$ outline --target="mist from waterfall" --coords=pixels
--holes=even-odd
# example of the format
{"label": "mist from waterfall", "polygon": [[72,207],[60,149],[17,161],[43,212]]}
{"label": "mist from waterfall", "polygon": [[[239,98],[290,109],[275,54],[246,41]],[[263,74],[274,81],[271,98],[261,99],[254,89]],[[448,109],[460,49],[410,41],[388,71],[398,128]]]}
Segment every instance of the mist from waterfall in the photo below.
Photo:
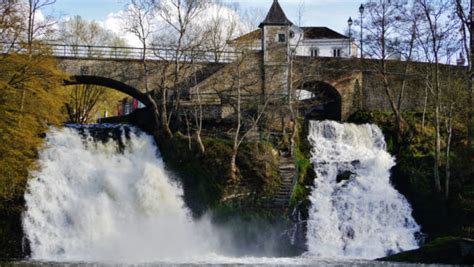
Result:
{"label": "mist from waterfall", "polygon": [[386,150],[386,144],[381,130],[375,125],[368,125],[342,124],[332,121],[311,121],[309,127],[309,140],[312,145],[312,161],[316,175],[310,198],[311,202],[309,213],[307,240],[309,254],[320,257],[333,258],[374,259],[398,252],[418,248],[418,243],[414,235],[421,230],[412,216],[412,210],[406,199],[392,187],[390,180],[390,170],[395,164],[395,160]]}
{"label": "mist from waterfall", "polygon": [[122,262],[185,261],[217,251],[218,243],[209,220],[192,221],[182,199],[183,191],[168,175],[152,137],[133,128],[126,128],[130,131],[122,130],[118,141],[111,138],[101,141],[96,140],[87,129],[64,128],[52,130],[47,136],[46,144],[39,157],[39,170],[32,175],[25,198],[27,210],[24,214],[23,223],[27,238],[31,241],[32,259],[39,259],[61,261],[103,261]]}

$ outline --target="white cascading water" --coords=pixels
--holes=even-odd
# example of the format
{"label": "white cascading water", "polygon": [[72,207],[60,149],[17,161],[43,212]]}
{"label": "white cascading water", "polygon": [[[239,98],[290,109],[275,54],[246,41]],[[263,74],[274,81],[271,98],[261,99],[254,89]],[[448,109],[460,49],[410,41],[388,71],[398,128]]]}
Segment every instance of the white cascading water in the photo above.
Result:
{"label": "white cascading water", "polygon": [[[310,121],[309,140],[313,147],[312,152],[312,161],[317,177],[310,197],[311,205],[309,212],[307,239],[309,254],[320,257],[333,258],[374,259],[393,253],[418,248],[418,243],[414,235],[421,229],[412,217],[412,210],[406,199],[392,187],[390,180],[390,170],[395,164],[395,160],[386,150],[386,144],[381,130],[375,125],[368,125],[342,124],[332,121]],[[349,179],[340,180],[341,175]]]}
{"label": "white cascading water", "polygon": [[76,128],[53,129],[48,135],[45,149],[40,153],[39,170],[28,183],[28,191],[25,196],[27,209],[24,215],[23,224],[26,235],[30,241],[33,259],[51,260],[140,262],[163,261],[186,261],[212,251],[216,244],[213,240],[210,225],[206,220],[195,222],[191,221],[182,199],[183,190],[171,180],[164,169],[164,164],[158,153],[152,137],[132,128],[129,138],[122,134],[123,150],[114,139],[107,142],[95,142],[91,136],[82,136]]}

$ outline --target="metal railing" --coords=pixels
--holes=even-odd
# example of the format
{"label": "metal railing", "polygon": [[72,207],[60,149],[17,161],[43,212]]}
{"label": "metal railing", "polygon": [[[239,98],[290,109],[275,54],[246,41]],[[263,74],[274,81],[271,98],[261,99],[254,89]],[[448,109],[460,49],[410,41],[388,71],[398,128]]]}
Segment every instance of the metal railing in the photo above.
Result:
{"label": "metal railing", "polygon": [[[143,57],[143,48],[135,47],[103,46],[77,45],[72,45],[53,43],[46,43],[45,45],[50,48],[53,55],[57,57],[68,58],[88,59],[119,60],[141,60]],[[173,61],[177,58],[179,62],[219,63],[229,63],[235,61],[242,53],[238,51],[218,51],[194,49],[185,49],[178,51],[174,48],[170,47],[164,47],[152,46],[146,49],[146,60],[152,60]],[[4,54],[13,51],[20,53],[24,53],[27,51],[26,47],[18,43],[1,43],[0,51]]]}

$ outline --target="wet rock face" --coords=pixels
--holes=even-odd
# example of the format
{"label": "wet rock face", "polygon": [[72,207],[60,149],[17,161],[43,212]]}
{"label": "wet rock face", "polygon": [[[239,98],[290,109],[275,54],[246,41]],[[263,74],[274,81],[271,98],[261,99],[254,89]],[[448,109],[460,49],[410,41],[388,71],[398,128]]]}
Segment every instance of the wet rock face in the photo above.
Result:
{"label": "wet rock face", "polygon": [[408,262],[419,263],[425,263],[430,264],[434,263],[441,264],[467,264],[471,265],[474,264],[474,240],[470,239],[450,237],[446,237],[442,238],[439,238],[427,244],[419,249],[404,252],[386,257],[378,260],[385,261]]}
{"label": "wet rock face", "polygon": [[24,238],[21,220],[21,215],[20,211],[7,212],[0,210],[0,266],[2,260],[22,259],[29,256],[30,252],[28,243],[25,237]]}
{"label": "wet rock face", "polygon": [[344,172],[340,172],[337,176],[336,179],[337,183],[338,183],[349,180],[352,175],[353,175],[353,172],[349,171],[342,171]]}
{"label": "wet rock face", "polygon": [[311,202],[307,199],[298,204],[290,215],[290,219],[293,223],[293,227],[290,230],[290,239],[291,245],[302,253],[308,250],[307,243],[307,221],[309,217],[308,210]]}
{"label": "wet rock face", "polygon": [[96,142],[106,143],[111,140],[115,140],[118,144],[119,152],[122,152],[125,147],[125,141],[130,139],[130,135],[132,131],[139,136],[139,132],[134,131],[134,129],[128,125],[124,125],[116,124],[118,125],[106,124],[84,125],[69,124],[65,126],[70,128],[77,129],[79,134],[84,138],[84,141],[91,141],[90,139]]}

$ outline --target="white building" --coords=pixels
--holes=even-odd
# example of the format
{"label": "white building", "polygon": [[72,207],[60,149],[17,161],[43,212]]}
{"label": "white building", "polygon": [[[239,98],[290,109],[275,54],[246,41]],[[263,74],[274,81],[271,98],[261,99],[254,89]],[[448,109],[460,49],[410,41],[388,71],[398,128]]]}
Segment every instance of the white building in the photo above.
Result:
{"label": "white building", "polygon": [[284,43],[289,42],[289,47],[299,56],[326,57],[343,57],[345,58],[358,56],[358,50],[354,41],[351,42],[348,37],[326,27],[299,27],[288,20],[278,1],[274,1],[264,21],[260,24],[260,28],[256,30],[239,37],[231,42],[235,46],[242,46],[254,50],[262,50],[262,44],[265,43],[262,34],[264,26],[279,25],[287,25],[290,31],[283,31],[275,37],[275,41]]}

